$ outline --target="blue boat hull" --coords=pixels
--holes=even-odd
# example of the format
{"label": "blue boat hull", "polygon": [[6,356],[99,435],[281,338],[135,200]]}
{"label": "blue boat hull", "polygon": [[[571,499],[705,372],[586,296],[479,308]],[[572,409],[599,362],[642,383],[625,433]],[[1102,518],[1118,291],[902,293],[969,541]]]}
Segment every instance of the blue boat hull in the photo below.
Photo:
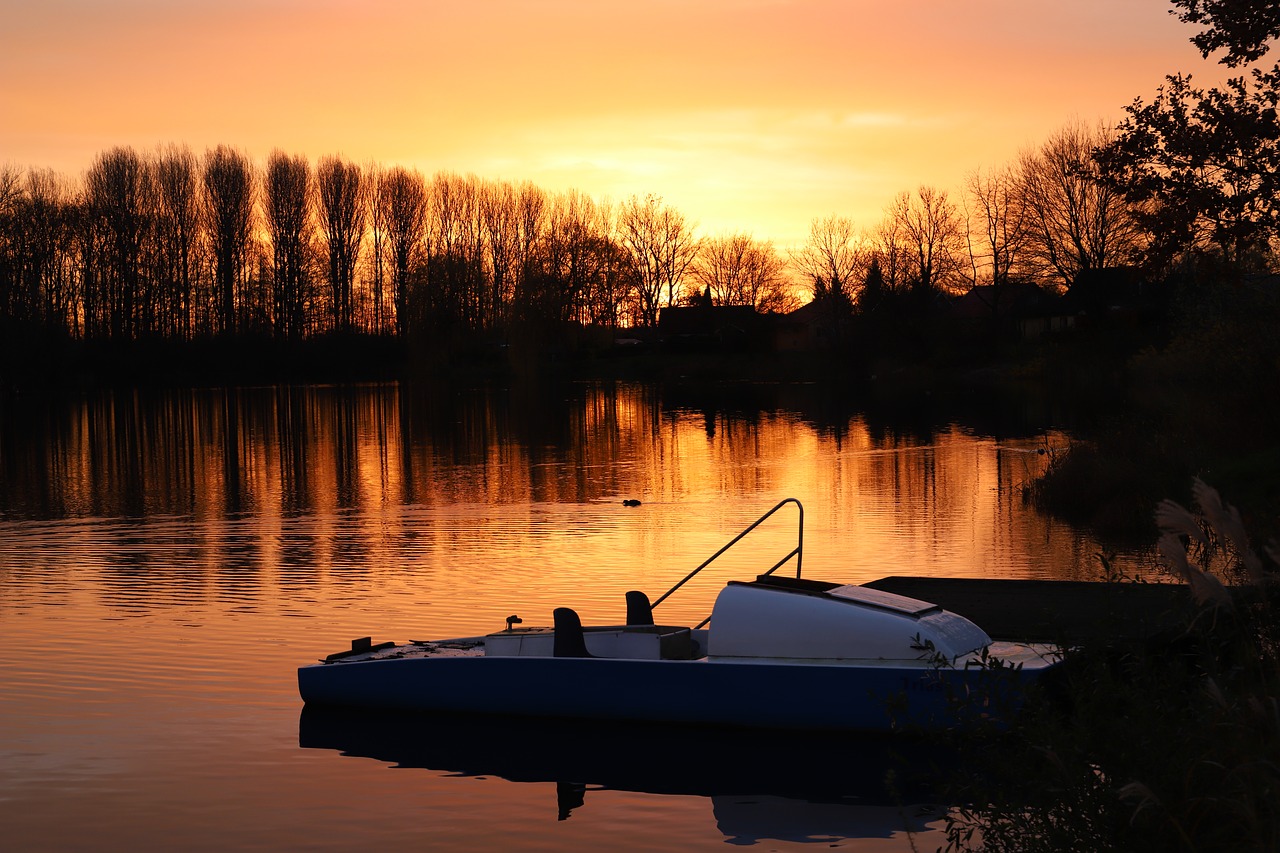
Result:
{"label": "blue boat hull", "polygon": [[1025,687],[1041,670],[922,669],[918,666],[862,666],[784,662],[686,661],[482,656],[453,658],[405,658],[309,666],[298,669],[300,695],[308,704],[392,709],[771,728],[881,731],[911,727],[940,728],[984,717],[1002,718],[1013,711]]}

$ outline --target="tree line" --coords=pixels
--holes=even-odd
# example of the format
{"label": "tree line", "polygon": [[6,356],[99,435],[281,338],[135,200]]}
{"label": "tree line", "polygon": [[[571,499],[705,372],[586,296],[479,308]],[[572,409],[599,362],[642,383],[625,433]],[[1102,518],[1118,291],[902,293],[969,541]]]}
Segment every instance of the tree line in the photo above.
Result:
{"label": "tree line", "polygon": [[512,324],[573,322],[606,326],[653,326],[661,309],[704,296],[721,305],[751,305],[763,312],[786,312],[807,299],[834,297],[856,307],[864,291],[929,293],[1017,279],[1069,283],[1080,270],[1124,261],[1135,247],[1132,221],[1123,204],[1080,171],[1098,139],[1074,126],[1008,169],[972,175],[963,207],[952,202],[946,192],[925,186],[894,199],[881,226],[868,234],[840,215],[814,220],[807,243],[789,253],[744,232],[701,238],[681,213],[652,194],[613,204],[573,191],[553,195],[537,187],[445,173],[426,178],[417,171],[324,157],[317,162],[275,150],[262,168],[241,150],[221,145],[200,155],[175,144],[145,155],[122,146],[100,154],[77,183],[47,169],[0,167],[0,312],[10,321],[44,326],[77,338],[133,339],[252,335],[291,340],[331,332],[407,335],[417,332],[501,332]]}
{"label": "tree line", "polygon": [[516,323],[654,326],[660,308],[681,303],[694,280],[722,304],[750,304],[765,312],[794,306],[786,264],[772,244],[740,233],[701,241],[683,215],[656,196],[632,197],[616,205],[573,191],[553,195],[530,183],[517,184],[446,173],[427,178],[415,170],[323,157],[317,162],[275,150],[262,168],[235,147],[219,146],[198,157],[186,146],[172,145],[146,155],[124,146],[100,154],[78,183],[47,169],[0,167],[0,319],[59,330],[76,339],[122,339],[254,336],[293,340],[326,333],[499,333]]}
{"label": "tree line", "polygon": [[[959,294],[978,286],[1000,289],[1019,282],[1061,292],[1087,271],[1139,263],[1145,243],[1132,209],[1121,193],[1103,181],[1093,154],[1113,139],[1113,131],[1076,122],[1063,127],[1040,146],[1026,150],[1011,164],[970,172],[959,198],[928,184],[898,195],[887,207],[880,225],[859,231],[848,217],[834,216],[813,220],[807,242],[793,256],[793,263],[809,287],[811,297],[870,312],[892,299],[900,306],[926,307],[939,293]],[[992,295],[992,307],[1000,305],[997,293]]]}

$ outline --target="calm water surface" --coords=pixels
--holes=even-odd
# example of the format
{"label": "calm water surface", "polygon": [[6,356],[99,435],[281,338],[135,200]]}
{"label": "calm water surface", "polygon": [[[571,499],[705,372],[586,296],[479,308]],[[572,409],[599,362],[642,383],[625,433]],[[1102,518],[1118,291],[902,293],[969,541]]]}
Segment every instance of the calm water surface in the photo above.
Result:
{"label": "calm water surface", "polygon": [[[805,505],[804,570],[809,577],[856,583],[891,574],[1092,579],[1099,576],[1093,541],[1025,505],[1021,490],[1066,436],[1034,424],[1001,435],[943,420],[904,424],[847,411],[800,389],[745,390],[694,409],[679,395],[645,386],[577,385],[490,391],[380,386],[104,393],[58,400],[9,399],[0,410],[0,789],[0,827],[7,849],[348,849],[374,846],[450,850],[692,850],[756,844],[761,849],[931,850],[943,844],[939,805],[889,798],[862,780],[878,778],[876,748],[832,752],[709,735],[687,743],[631,732],[619,747],[605,734],[535,726],[496,733],[461,720],[307,721],[296,695],[295,669],[362,636],[402,640],[496,631],[510,613],[542,625],[556,606],[574,606],[587,621],[619,621],[627,588],[659,594],[781,498],[796,497]],[[754,575],[791,549],[796,517],[789,513],[726,558],[722,569],[661,606],[664,621],[701,620],[725,578]],[[756,755],[774,774],[733,771],[742,755]],[[544,747],[577,742],[577,758]]]}

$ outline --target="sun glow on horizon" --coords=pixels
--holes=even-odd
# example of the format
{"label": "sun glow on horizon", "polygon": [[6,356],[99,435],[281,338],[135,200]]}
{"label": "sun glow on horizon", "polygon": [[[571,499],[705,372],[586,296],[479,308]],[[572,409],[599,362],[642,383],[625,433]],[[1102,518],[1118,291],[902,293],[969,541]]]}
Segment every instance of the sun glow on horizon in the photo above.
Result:
{"label": "sun glow on horizon", "polygon": [[1116,4],[1095,0],[1050,9],[1004,0],[945,5],[925,0],[893,6],[837,0],[737,3],[726,0],[631,5],[566,1],[533,5],[507,0],[468,4],[387,0],[371,7],[342,0],[314,4],[277,0],[171,4],[141,0],[107,6],[89,0],[56,0],[11,11],[0,44],[0,162],[56,170],[76,178],[103,151],[122,144],[147,152],[167,143],[188,144],[197,154],[224,142],[262,163],[274,148],[315,159],[335,153],[353,160],[536,184],[553,193],[575,189],[602,200],[655,193],[682,211],[706,235],[745,231],[783,247],[803,241],[812,219],[836,213],[872,229],[895,194],[927,183],[958,194],[968,172],[1006,162],[1074,118],[1116,120],[1133,97],[1151,93],[1166,73],[1193,69],[1198,56],[1163,0]]}

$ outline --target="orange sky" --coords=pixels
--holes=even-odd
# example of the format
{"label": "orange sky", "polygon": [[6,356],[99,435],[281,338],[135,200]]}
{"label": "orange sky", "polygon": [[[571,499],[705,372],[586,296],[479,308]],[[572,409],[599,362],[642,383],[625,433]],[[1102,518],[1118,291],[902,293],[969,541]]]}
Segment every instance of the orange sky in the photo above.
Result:
{"label": "orange sky", "polygon": [[1167,72],[1189,71],[1204,79],[1219,73],[1187,42],[1193,31],[1168,14],[1168,0],[737,0],[465,0],[0,0],[0,164],[46,166],[78,176],[102,150],[125,143],[147,151],[162,143],[185,142],[198,152],[222,142],[240,147],[261,162],[274,147],[316,158],[328,154],[516,181],[528,179],[549,190],[580,189],[598,198],[653,192],[675,205],[707,235],[740,229],[783,245],[802,241],[813,218],[836,213],[873,228],[895,194],[926,182],[959,194],[967,172],[1006,163],[1072,119],[1116,121],[1134,96],[1150,97]]}

